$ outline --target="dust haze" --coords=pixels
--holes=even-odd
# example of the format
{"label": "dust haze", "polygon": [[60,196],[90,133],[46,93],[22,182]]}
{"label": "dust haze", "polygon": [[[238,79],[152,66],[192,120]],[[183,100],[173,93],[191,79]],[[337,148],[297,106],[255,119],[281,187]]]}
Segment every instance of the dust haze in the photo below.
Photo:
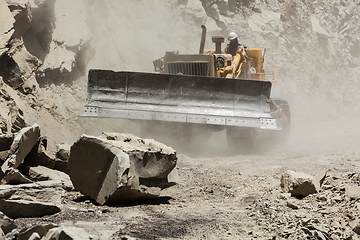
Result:
{"label": "dust haze", "polygon": [[[220,1],[215,7],[205,0],[160,1],[101,1],[97,0],[68,2],[68,1],[50,1],[47,7],[34,16],[35,20],[40,21],[52,14],[56,15],[52,36],[61,39],[54,43],[49,43],[50,53],[46,57],[44,52],[37,52],[38,47],[32,39],[31,34],[45,39],[49,38],[38,24],[29,33],[25,42],[30,52],[44,61],[43,68],[47,78],[51,78],[52,84],[49,80],[42,85],[40,96],[56,109],[67,121],[79,123],[84,129],[79,132],[97,135],[104,131],[141,133],[137,124],[131,121],[114,119],[78,119],[76,111],[86,103],[87,70],[94,68],[99,69],[123,70],[153,72],[153,60],[160,58],[168,51],[178,51],[182,53],[197,53],[200,45],[201,25],[205,24],[208,29],[205,48],[210,49],[214,48],[211,37],[215,35],[227,36],[230,31],[235,31],[239,36],[239,41],[250,48],[266,49],[265,60],[265,68],[275,69],[275,76],[278,82],[273,84],[272,97],[289,101],[292,118],[291,134],[286,144],[272,151],[280,151],[331,150],[352,147],[360,138],[357,120],[360,116],[359,103],[359,53],[358,28],[356,12],[358,8],[355,3],[346,7],[337,3],[315,6],[311,2],[297,3],[290,1],[272,1],[268,3],[253,1],[242,2],[230,1],[226,4]],[[72,65],[53,57],[61,46],[67,43],[66,50],[76,48],[76,44],[84,44]],[[55,78],[46,72],[47,66],[53,64],[61,64],[60,70],[72,72]],[[224,134],[220,132],[210,138],[210,146],[227,144]],[[64,84],[71,84],[74,93],[66,94]],[[70,142],[76,140],[77,134],[63,140]]]}
{"label": "dust haze", "polygon": [[[334,39],[331,35],[328,40],[324,43],[319,40],[319,33],[314,33],[299,39],[294,31],[300,27],[290,20],[283,22],[289,29],[284,44],[281,37],[268,43],[263,35],[268,34],[266,28],[263,33],[258,34],[244,23],[249,16],[236,16],[226,29],[214,28],[211,16],[194,18],[190,17],[186,4],[174,3],[167,1],[154,1],[150,3],[143,1],[130,2],[122,1],[91,1],[86,6],[89,13],[87,21],[93,38],[92,44],[94,56],[86,68],[91,68],[153,72],[152,61],[163,56],[166,51],[178,50],[182,53],[197,53],[200,44],[201,24],[208,24],[206,48],[213,48],[211,41],[211,35],[227,35],[229,31],[236,31],[241,39],[248,47],[266,49],[265,67],[274,68],[278,83],[273,84],[272,97],[286,99],[290,103],[292,118],[292,130],[291,135],[286,145],[281,147],[278,151],[330,150],[336,148],[348,148],[360,140],[359,127],[356,119],[359,119],[359,108],[356,103],[359,99],[353,90],[359,90],[358,75],[349,74],[345,68],[341,72],[336,66],[340,66],[339,62],[344,61],[339,55],[329,55],[329,51],[336,53],[348,51],[335,43],[341,38]],[[97,125],[98,129],[117,131],[109,127],[108,122],[116,122],[116,120],[96,120],[104,125]],[[210,139],[215,143],[220,140],[224,142],[223,134],[216,134]],[[311,30],[305,23],[300,29],[305,33]],[[305,16],[306,5],[297,10]],[[132,130],[136,132],[136,125],[131,124]],[[279,6],[280,13],[284,11],[284,7]],[[268,11],[265,5],[264,11]]]}

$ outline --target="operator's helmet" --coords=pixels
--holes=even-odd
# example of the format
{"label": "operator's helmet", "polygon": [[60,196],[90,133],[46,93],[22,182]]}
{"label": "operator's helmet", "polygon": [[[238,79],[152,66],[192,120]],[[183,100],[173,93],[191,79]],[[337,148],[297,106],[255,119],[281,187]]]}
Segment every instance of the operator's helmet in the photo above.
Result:
{"label": "operator's helmet", "polygon": [[235,32],[230,32],[228,36],[228,40],[231,41],[239,37],[237,35]]}

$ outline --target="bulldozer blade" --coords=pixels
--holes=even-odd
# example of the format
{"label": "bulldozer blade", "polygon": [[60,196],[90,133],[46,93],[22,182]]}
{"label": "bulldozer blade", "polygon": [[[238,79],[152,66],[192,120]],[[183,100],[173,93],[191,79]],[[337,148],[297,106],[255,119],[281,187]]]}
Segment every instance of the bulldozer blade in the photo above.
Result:
{"label": "bulldozer blade", "polygon": [[240,79],[230,79],[211,77],[133,72],[122,71],[118,72],[107,70],[90,70],[88,78],[88,104],[80,110],[80,116],[151,120],[219,125],[236,126],[280,130],[279,122],[270,115],[270,100],[271,82]]}

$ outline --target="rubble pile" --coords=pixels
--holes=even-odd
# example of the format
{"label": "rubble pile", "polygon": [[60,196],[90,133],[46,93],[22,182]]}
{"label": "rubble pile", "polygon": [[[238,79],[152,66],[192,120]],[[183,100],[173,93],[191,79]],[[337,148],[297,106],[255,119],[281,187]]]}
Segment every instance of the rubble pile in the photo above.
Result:
{"label": "rubble pile", "polygon": [[[317,191],[298,198],[291,196],[287,189],[283,188],[284,192],[274,198],[268,196],[260,196],[255,200],[250,202],[246,207],[247,216],[257,224],[252,228],[257,230],[248,231],[249,237],[275,237],[272,239],[331,239],[335,240],[342,239],[360,239],[359,228],[360,220],[360,216],[359,212],[360,206],[358,202],[360,196],[359,177],[359,173],[352,173],[342,174],[327,174],[321,186]],[[306,175],[302,173],[296,173],[299,175]],[[288,172],[282,175],[287,176]],[[304,181],[304,186],[308,183]]]}
{"label": "rubble pile", "polygon": [[[19,239],[32,239],[33,234],[38,234],[45,239],[52,239],[56,235],[68,234],[70,239],[89,239],[82,229],[64,228],[53,225],[45,230],[35,230],[30,233],[28,229],[24,232],[17,232],[16,226],[11,219],[41,217],[57,213],[66,207],[64,200],[65,191],[78,191],[102,204],[113,204],[127,202],[133,202],[158,197],[161,190],[175,185],[178,180],[177,172],[175,167],[177,162],[176,152],[172,148],[151,139],[142,139],[130,134],[105,133],[98,137],[84,135],[68,149],[69,145],[63,144],[59,147],[56,153],[48,149],[46,145],[46,137],[41,136],[40,126],[35,124],[30,127],[26,127],[17,132],[11,134],[11,136],[4,134],[0,136],[0,141],[6,143],[2,145],[2,152],[4,157],[1,163],[0,176],[1,183],[0,188],[0,211],[2,218],[0,225],[8,240],[12,234]],[[58,165],[58,156],[63,164]],[[57,165],[61,168],[56,170]]]}

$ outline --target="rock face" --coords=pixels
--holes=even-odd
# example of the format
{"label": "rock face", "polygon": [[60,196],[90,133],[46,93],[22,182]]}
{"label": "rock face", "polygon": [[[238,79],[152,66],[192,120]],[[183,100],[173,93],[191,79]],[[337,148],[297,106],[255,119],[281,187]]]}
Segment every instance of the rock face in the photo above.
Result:
{"label": "rock face", "polygon": [[292,171],[288,171],[282,175],[281,180],[281,187],[284,192],[289,192],[292,196],[297,197],[304,197],[310,194],[317,193],[320,189],[320,185],[319,180],[314,177],[314,176],[303,173],[299,173]]}
{"label": "rock face", "polygon": [[162,189],[166,188],[175,184],[177,173],[170,174],[175,168],[177,160],[176,153],[173,149],[155,141],[150,139],[142,139],[130,134],[105,133],[99,137],[93,137],[84,135],[76,142],[72,145],[69,161],[69,165],[70,177],[76,190],[96,200],[100,205],[113,203],[135,201],[157,197]]}

